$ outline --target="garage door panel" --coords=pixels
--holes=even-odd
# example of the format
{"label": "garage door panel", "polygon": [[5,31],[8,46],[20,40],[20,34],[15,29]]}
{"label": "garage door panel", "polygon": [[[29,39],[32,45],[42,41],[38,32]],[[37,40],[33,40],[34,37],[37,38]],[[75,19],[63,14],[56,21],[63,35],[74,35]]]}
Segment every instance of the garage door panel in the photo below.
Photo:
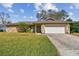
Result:
{"label": "garage door panel", "polygon": [[45,33],[65,33],[65,27],[45,27]]}

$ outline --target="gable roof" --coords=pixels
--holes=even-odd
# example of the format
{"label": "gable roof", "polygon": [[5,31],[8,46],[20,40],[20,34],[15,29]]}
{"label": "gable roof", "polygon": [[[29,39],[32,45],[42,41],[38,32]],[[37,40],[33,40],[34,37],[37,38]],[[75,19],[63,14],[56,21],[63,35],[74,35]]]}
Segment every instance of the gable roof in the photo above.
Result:
{"label": "gable roof", "polygon": [[36,21],[38,22],[34,22],[34,24],[41,24],[50,23],[48,24],[52,23],[56,24],[55,23],[59,24],[57,23],[61,24],[59,23],[64,24],[70,23],[72,22],[64,21]]}
{"label": "gable roof", "polygon": [[10,23],[12,24],[6,24],[6,26],[18,26],[18,24],[14,23]]}
{"label": "gable roof", "polygon": [[[65,24],[70,23],[72,22],[64,21],[36,21],[34,22],[25,22],[28,23],[29,25],[38,24]],[[18,26],[18,24],[17,23],[14,23],[10,24],[6,24],[6,26]]]}
{"label": "gable roof", "polygon": [[70,23],[72,22],[66,21],[60,20],[62,21],[58,20],[57,20],[53,18],[49,17],[49,18],[44,19],[46,20],[42,20],[34,22],[36,24],[48,23]]}
{"label": "gable roof", "polygon": [[45,20],[47,21],[56,21],[56,19],[50,17]]}
{"label": "gable roof", "polygon": [[[39,24],[56,24],[54,23],[59,24],[64,24],[71,23],[73,22],[63,21],[58,21],[53,18],[47,18],[46,20],[36,21],[27,21],[26,23],[30,25]],[[16,23],[12,23],[10,24],[6,24],[6,26],[18,26],[18,24]]]}

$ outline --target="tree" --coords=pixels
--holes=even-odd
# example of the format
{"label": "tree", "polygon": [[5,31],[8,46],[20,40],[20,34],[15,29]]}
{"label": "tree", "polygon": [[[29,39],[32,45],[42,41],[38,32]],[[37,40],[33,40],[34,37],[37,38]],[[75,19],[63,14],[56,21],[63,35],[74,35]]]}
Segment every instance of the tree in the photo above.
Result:
{"label": "tree", "polygon": [[0,19],[2,23],[2,24],[6,24],[8,19],[10,18],[10,15],[8,13],[0,12]]}
{"label": "tree", "polygon": [[57,12],[50,9],[47,11],[47,14],[53,14]]}
{"label": "tree", "polygon": [[73,22],[74,21],[70,18],[65,21]]}
{"label": "tree", "polygon": [[9,14],[4,12],[0,12],[0,18],[2,25],[1,24],[2,28],[3,29],[0,28],[1,31],[6,31],[5,27],[6,29],[6,25],[8,21],[7,22],[8,18],[10,18]]}
{"label": "tree", "polygon": [[25,22],[20,22],[18,23],[20,30],[21,28],[21,32],[27,32],[29,28],[29,25]]}
{"label": "tree", "polygon": [[48,14],[48,17],[54,18],[54,19],[59,21],[63,21],[68,17],[68,13],[66,11],[62,10],[61,11],[55,12]]}
{"label": "tree", "polygon": [[74,22],[70,24],[71,28],[71,32],[79,32],[79,21],[74,21]]}
{"label": "tree", "polygon": [[70,31],[71,33],[75,32],[79,32],[79,21],[74,21],[70,18],[65,21],[71,22],[70,25]]}
{"label": "tree", "polygon": [[69,16],[67,12],[64,10],[59,11],[57,12],[50,10],[47,11],[44,10],[40,11],[40,13],[36,16],[38,16],[37,19],[38,17],[41,21],[41,19],[45,20],[47,18],[52,18],[59,21],[63,21]]}
{"label": "tree", "polygon": [[5,22],[8,24],[12,24],[12,22],[10,21]]}
{"label": "tree", "polygon": [[41,10],[41,11],[37,13],[37,16],[38,20],[42,20],[47,18],[47,14],[45,10]]}
{"label": "tree", "polygon": [[60,11],[58,17],[59,15],[60,20],[64,20],[69,16],[67,12],[64,10],[62,10]]}

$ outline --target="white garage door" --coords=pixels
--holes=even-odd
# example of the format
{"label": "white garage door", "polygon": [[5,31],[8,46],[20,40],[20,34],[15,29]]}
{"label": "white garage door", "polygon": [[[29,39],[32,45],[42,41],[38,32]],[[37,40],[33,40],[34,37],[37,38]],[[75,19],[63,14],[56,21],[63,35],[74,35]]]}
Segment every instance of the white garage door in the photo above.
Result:
{"label": "white garage door", "polygon": [[65,27],[45,27],[45,33],[65,33]]}

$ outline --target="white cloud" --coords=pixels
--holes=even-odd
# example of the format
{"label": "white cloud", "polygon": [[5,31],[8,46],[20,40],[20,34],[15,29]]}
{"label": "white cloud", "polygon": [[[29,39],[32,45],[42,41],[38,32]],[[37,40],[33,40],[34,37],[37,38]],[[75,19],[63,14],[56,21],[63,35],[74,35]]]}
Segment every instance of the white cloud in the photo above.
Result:
{"label": "white cloud", "polygon": [[24,13],[24,9],[20,9],[20,12],[23,13]]}
{"label": "white cloud", "polygon": [[50,3],[46,3],[44,6],[45,11],[46,10],[50,10],[51,9],[55,11],[58,11],[58,9],[55,4]]}
{"label": "white cloud", "polygon": [[34,17],[30,16],[31,19]]}
{"label": "white cloud", "polygon": [[34,5],[36,10],[38,11],[41,10],[43,4],[41,3],[35,3]]}
{"label": "white cloud", "polygon": [[28,18],[25,16],[23,16],[23,18]]}
{"label": "white cloud", "polygon": [[75,7],[71,6],[70,5],[70,9],[73,9]]}
{"label": "white cloud", "polygon": [[40,4],[36,3],[35,6],[35,8],[37,11],[42,10],[42,9],[47,11],[47,10],[51,9],[55,11],[58,11],[58,9],[55,4],[49,3],[38,3]]}
{"label": "white cloud", "polygon": [[33,19],[33,16],[26,17],[28,16],[23,16],[24,19],[27,19],[25,18],[29,19]]}
{"label": "white cloud", "polygon": [[74,14],[71,12],[69,12],[69,15],[72,16]]}
{"label": "white cloud", "polygon": [[72,5],[77,9],[79,9],[79,3],[73,3]]}
{"label": "white cloud", "polygon": [[8,9],[8,11],[13,13],[15,12],[11,9]]}
{"label": "white cloud", "polygon": [[14,11],[10,8],[12,8],[14,3],[2,3],[1,5],[8,10],[8,11],[13,13]]}
{"label": "white cloud", "polygon": [[6,8],[12,8],[13,4],[14,3],[2,3],[2,7],[3,6]]}

